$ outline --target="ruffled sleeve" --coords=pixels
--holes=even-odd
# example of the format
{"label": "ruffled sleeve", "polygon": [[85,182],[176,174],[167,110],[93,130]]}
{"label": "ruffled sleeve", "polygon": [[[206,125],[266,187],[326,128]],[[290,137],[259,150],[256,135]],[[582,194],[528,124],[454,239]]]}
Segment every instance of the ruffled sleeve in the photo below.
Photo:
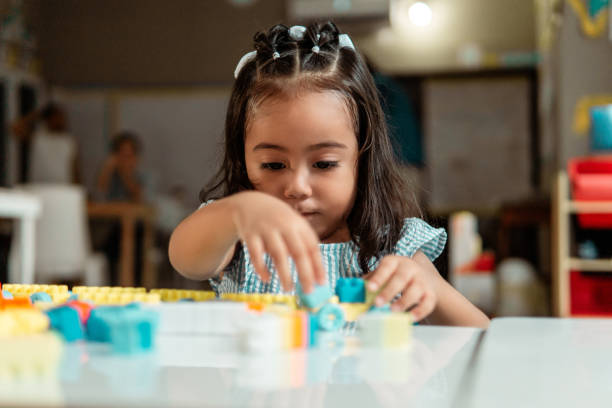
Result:
{"label": "ruffled sleeve", "polygon": [[442,228],[435,228],[431,226],[424,221],[418,218],[406,218],[403,225],[401,235],[394,252],[397,255],[407,256],[411,257],[419,250],[425,254],[432,262],[443,252],[447,239],[446,231]]}

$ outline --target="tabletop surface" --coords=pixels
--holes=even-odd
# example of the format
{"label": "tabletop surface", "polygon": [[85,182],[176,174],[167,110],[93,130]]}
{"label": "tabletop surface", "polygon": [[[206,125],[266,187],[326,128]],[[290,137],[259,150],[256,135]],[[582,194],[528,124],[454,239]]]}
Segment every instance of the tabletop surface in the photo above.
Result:
{"label": "tabletop surface", "polygon": [[159,335],[155,352],[128,358],[110,354],[107,345],[91,343],[74,343],[66,345],[58,378],[33,381],[0,380],[0,406],[30,405],[35,406],[157,406],[263,407],[339,407],[405,406],[408,400],[411,406],[448,407],[454,401],[468,365],[473,358],[482,331],[478,329],[428,326],[415,326],[412,346],[408,351],[364,350],[351,345],[351,338],[347,338],[346,345],[333,349],[313,349],[267,354],[247,354],[239,352],[237,340],[228,336],[208,337]]}
{"label": "tabletop surface", "polygon": [[469,368],[469,379],[454,405],[462,407],[582,407],[612,407],[612,319],[509,318],[494,319],[484,335],[473,366]]}
{"label": "tabletop surface", "polygon": [[415,326],[412,348],[406,351],[358,349],[348,337],[345,346],[332,349],[313,349],[267,354],[246,354],[239,351],[238,339],[229,336],[205,337],[159,335],[156,351],[148,354],[126,357],[110,354],[107,344],[73,343],[66,346],[59,374],[55,379],[28,381],[0,379],[0,406],[52,406],[241,407],[407,407],[544,407],[609,406],[612,402],[612,319],[501,318],[493,320],[488,330],[429,326]]}

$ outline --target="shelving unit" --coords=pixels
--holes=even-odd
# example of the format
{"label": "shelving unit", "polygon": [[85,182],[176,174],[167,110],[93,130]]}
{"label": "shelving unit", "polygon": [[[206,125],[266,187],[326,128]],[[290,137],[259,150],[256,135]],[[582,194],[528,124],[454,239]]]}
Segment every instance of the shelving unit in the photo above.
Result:
{"label": "shelving unit", "polygon": [[[577,258],[570,256],[570,214],[584,213],[595,214],[612,213],[612,201],[597,201],[587,202],[570,200],[568,176],[565,171],[560,171],[557,176],[553,193],[552,230],[553,243],[552,247],[553,251],[552,257],[553,311],[554,315],[560,317],[568,317],[572,316],[570,309],[570,270],[576,270],[592,272],[612,272],[612,259],[597,259],[589,260]],[[601,317],[602,315],[592,315]]]}

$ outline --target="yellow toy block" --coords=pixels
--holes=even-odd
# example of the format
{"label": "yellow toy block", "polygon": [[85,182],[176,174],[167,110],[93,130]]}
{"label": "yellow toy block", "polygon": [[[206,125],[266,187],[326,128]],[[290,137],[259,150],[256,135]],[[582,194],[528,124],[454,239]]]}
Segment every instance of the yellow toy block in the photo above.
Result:
{"label": "yellow toy block", "polygon": [[192,299],[199,302],[204,301],[212,300],[216,298],[215,292],[211,291],[187,290],[173,289],[153,289],[149,292],[159,294],[162,301],[167,302],[174,302],[178,301],[182,299]]}
{"label": "yellow toy block", "polygon": [[49,294],[54,303],[62,303],[69,297],[67,285],[55,285],[25,284],[3,284],[2,289],[10,292],[15,299],[22,298],[29,298],[33,293],[42,292]]}
{"label": "yellow toy block", "polygon": [[276,294],[259,294],[237,293],[225,293],[220,296],[221,299],[226,300],[239,302],[256,303],[262,303],[266,305],[277,304],[284,304],[294,309],[297,308],[297,302],[295,296],[290,295]]}
{"label": "yellow toy block", "polygon": [[148,294],[149,293],[135,292],[109,291],[97,292],[86,291],[79,293],[79,299],[82,300],[91,302],[97,305],[121,305],[134,302],[139,302],[151,304],[160,303],[160,295],[156,293]]}
{"label": "yellow toy block", "polygon": [[146,293],[146,288],[142,287],[112,287],[106,286],[102,287],[88,286],[75,286],[72,288],[72,292],[77,294],[88,293],[108,294],[123,293]]}
{"label": "yellow toy block", "polygon": [[357,320],[360,316],[368,311],[370,307],[367,303],[339,303],[339,307],[344,311],[345,319],[349,322]]}
{"label": "yellow toy block", "polygon": [[49,319],[47,315],[35,308],[11,308],[0,311],[0,338],[40,333],[46,331],[49,327]]}
{"label": "yellow toy block", "polygon": [[412,336],[412,319],[410,313],[368,313],[361,316],[358,322],[358,335],[361,342],[362,346],[376,348],[387,348],[398,349],[410,347]]}
{"label": "yellow toy block", "polygon": [[51,376],[56,375],[63,347],[63,341],[53,332],[42,333],[23,336],[4,338],[0,338],[0,377],[6,378],[19,377],[42,376]]}

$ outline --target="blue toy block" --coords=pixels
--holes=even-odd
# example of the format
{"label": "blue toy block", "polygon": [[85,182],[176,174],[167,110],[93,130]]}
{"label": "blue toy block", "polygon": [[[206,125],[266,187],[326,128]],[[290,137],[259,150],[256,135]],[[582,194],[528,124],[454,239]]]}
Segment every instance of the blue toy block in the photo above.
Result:
{"label": "blue toy block", "polygon": [[591,151],[607,151],[612,150],[612,104],[610,105],[592,107],[590,111],[591,119]]}
{"label": "blue toy block", "polygon": [[345,303],[364,303],[366,298],[365,281],[360,278],[339,278],[336,284],[336,288],[335,292],[338,297],[340,302]]}
{"label": "blue toy block", "polygon": [[309,321],[309,337],[308,342],[309,346],[311,346],[315,344],[315,338],[316,332],[320,329],[318,325],[318,319],[316,315],[317,314],[313,314],[309,313],[308,317]]}
{"label": "blue toy block", "polygon": [[74,293],[73,292],[69,290],[68,292],[69,296],[67,300],[67,302],[75,300],[78,300],[78,294]]}
{"label": "blue toy block", "polygon": [[309,294],[305,294],[302,290],[301,286],[298,283],[296,286],[296,292],[300,300],[300,303],[310,309],[315,309],[322,306],[329,301],[333,294],[332,294],[331,290],[328,285],[316,285],[313,291]]}
{"label": "blue toy block", "polygon": [[379,307],[374,305],[373,304],[369,310],[369,312],[387,313],[391,313],[391,307],[389,303],[388,303]]}
{"label": "blue toy block", "polygon": [[153,310],[141,309],[125,309],[122,312],[111,317],[108,321],[110,328],[110,334],[113,350],[119,353],[128,354],[149,350],[153,348],[155,335],[159,320],[159,314]]}
{"label": "blue toy block", "polygon": [[87,324],[86,331],[88,340],[98,342],[110,342],[110,328],[105,317],[112,314],[117,313],[120,307],[114,306],[103,306],[92,309]]}
{"label": "blue toy block", "polygon": [[69,342],[83,338],[84,334],[78,311],[70,306],[58,306],[60,307],[53,308],[46,311],[50,321],[50,328],[56,330],[61,333],[65,340]]}
{"label": "blue toy block", "polygon": [[93,309],[88,320],[87,331],[88,339],[93,341],[108,342],[112,344],[113,350],[119,353],[128,354],[151,349],[154,345],[154,338],[157,328],[159,320],[159,314],[155,311],[141,308],[138,304],[135,303],[124,306],[120,306],[100,307]]}
{"label": "blue toy block", "polygon": [[12,293],[7,290],[2,290],[2,297],[5,299],[13,299],[13,297]]}
{"label": "blue toy block", "polygon": [[52,302],[52,298],[51,297],[48,293],[42,292],[35,292],[30,295],[30,299],[32,303],[41,302]]}
{"label": "blue toy block", "polygon": [[316,314],[316,321],[317,325],[320,330],[329,331],[335,331],[340,329],[343,325],[345,321],[344,314],[343,310],[339,306],[335,304],[325,304]]}

